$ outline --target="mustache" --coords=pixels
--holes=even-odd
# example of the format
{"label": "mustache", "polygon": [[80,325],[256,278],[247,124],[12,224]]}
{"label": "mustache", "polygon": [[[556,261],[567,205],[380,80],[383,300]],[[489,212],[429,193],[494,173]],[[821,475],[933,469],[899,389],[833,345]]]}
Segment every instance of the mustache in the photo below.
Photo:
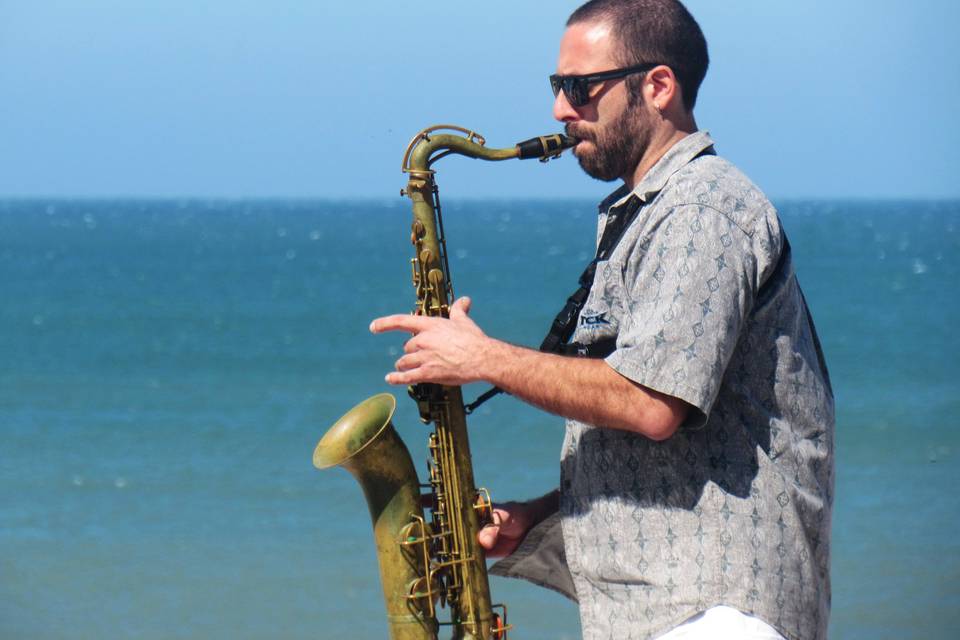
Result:
{"label": "mustache", "polygon": [[577,127],[575,123],[567,123],[564,128],[566,135],[580,140],[587,140],[595,142],[594,136],[578,127]]}

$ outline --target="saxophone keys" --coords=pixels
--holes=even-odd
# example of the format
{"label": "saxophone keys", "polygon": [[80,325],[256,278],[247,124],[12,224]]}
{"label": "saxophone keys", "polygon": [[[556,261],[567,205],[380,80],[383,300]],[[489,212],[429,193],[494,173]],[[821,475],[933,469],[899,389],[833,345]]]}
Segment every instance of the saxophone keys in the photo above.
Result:
{"label": "saxophone keys", "polygon": [[494,524],[492,500],[487,489],[483,488],[478,488],[474,503],[474,509],[477,513],[480,526],[482,527],[487,524]]}
{"label": "saxophone keys", "polygon": [[404,548],[415,551],[419,550],[427,544],[432,538],[432,531],[430,525],[417,515],[415,519],[403,526],[398,535],[400,545]]}
{"label": "saxophone keys", "polygon": [[440,586],[434,578],[420,577],[410,582],[408,589],[407,599],[414,603],[414,606],[418,609],[426,616],[432,617],[436,615],[436,606],[440,599],[441,591]]}
{"label": "saxophone keys", "polygon": [[411,266],[412,280],[414,287],[419,287],[420,283],[420,279],[415,258],[410,260]]}
{"label": "saxophone keys", "polygon": [[426,234],[426,231],[423,223],[416,219],[411,226],[411,244],[418,246],[418,244]]}
{"label": "saxophone keys", "polygon": [[493,627],[491,630],[493,640],[506,640],[507,636],[507,631],[513,627],[506,622],[507,613],[505,604],[496,604],[491,607],[494,609],[499,609],[502,613],[493,613]]}
{"label": "saxophone keys", "polygon": [[448,311],[444,294],[446,293],[444,285],[445,278],[441,269],[433,268],[426,275],[433,293],[434,304],[432,306],[435,315],[445,315]]}

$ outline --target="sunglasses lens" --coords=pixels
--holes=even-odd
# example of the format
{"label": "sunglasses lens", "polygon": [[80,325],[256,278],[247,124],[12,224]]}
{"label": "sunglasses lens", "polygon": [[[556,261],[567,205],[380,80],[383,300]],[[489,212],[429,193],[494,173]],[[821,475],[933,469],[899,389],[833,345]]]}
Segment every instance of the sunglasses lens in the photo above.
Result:
{"label": "sunglasses lens", "polygon": [[550,83],[553,94],[556,97],[559,93],[561,91],[562,85],[561,79],[555,75],[551,75],[549,78]]}
{"label": "sunglasses lens", "polygon": [[552,90],[555,97],[562,91],[570,104],[574,106],[582,106],[588,103],[590,98],[589,93],[589,84],[584,78],[566,77],[552,74],[549,78]]}
{"label": "sunglasses lens", "polygon": [[572,105],[577,106],[585,106],[590,100],[588,83],[582,79],[574,79],[570,81],[570,86],[567,92],[569,98]]}
{"label": "sunglasses lens", "polygon": [[587,83],[583,80],[579,78],[564,78],[562,84],[562,89],[567,99],[572,106],[583,106],[589,102],[588,87]]}

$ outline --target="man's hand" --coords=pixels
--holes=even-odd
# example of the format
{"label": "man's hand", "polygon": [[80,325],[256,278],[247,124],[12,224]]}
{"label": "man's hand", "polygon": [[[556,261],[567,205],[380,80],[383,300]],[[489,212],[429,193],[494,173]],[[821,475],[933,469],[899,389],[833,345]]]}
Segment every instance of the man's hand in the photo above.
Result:
{"label": "man's hand", "polygon": [[478,534],[478,541],[485,550],[487,558],[501,557],[511,554],[520,544],[529,530],[535,525],[533,509],[528,503],[511,502],[500,505],[495,505],[493,509],[493,523],[489,524],[482,528]]}
{"label": "man's hand", "polygon": [[559,509],[559,492],[555,490],[535,499],[523,502],[510,502],[494,505],[493,514],[493,522],[482,528],[478,534],[478,541],[485,550],[488,558],[505,556],[515,551],[531,529]]}
{"label": "man's hand", "polygon": [[374,319],[369,328],[374,334],[389,331],[407,331],[413,335],[404,345],[405,354],[395,364],[396,371],[388,374],[385,379],[389,384],[404,385],[426,382],[455,386],[462,385],[482,379],[485,358],[490,356],[491,347],[498,343],[488,337],[483,332],[469,317],[470,299],[462,296],[450,306],[449,318],[430,317],[411,315],[393,315]]}

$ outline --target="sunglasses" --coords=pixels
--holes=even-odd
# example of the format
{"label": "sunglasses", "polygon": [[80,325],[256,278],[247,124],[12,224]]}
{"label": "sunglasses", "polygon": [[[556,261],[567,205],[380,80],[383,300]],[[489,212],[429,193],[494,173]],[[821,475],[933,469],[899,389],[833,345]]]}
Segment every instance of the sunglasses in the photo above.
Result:
{"label": "sunglasses", "polygon": [[550,83],[555,97],[562,91],[571,105],[579,107],[588,104],[592,98],[590,94],[590,86],[600,82],[619,78],[638,73],[644,73],[661,64],[659,63],[644,63],[633,66],[586,75],[564,75],[554,74],[549,77]]}

